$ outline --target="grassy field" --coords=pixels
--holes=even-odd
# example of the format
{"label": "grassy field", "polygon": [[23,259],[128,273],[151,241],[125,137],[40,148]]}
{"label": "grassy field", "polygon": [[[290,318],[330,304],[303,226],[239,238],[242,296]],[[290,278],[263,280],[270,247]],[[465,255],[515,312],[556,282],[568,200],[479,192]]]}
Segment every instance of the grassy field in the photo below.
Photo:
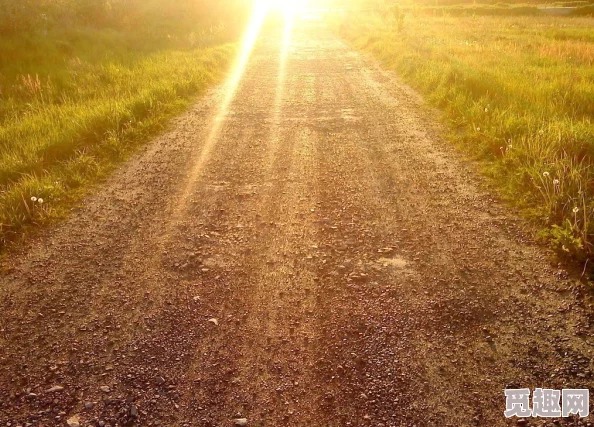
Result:
{"label": "grassy field", "polygon": [[473,156],[483,160],[485,171],[494,179],[503,194],[541,225],[541,236],[557,247],[581,259],[593,256],[594,249],[594,19],[541,16],[505,17],[466,17],[405,15],[401,21],[396,17],[370,13],[365,16],[344,16],[336,21],[337,30],[356,47],[370,52],[381,60],[386,67],[396,70],[405,80],[425,94],[430,103],[442,109],[449,123],[451,139]]}
{"label": "grassy field", "polygon": [[[24,9],[15,9],[12,3],[1,3],[0,15],[17,17],[10,22],[19,24],[15,27],[0,27],[0,187],[0,249],[23,236],[34,227],[63,217],[90,187],[142,143],[163,128],[169,118],[180,111],[211,83],[220,78],[234,54],[235,46],[232,42],[235,36],[212,24],[200,26],[198,21],[185,23],[184,31],[171,32],[167,26],[175,25],[175,17],[163,22],[155,9],[151,22],[134,22],[133,29],[121,23],[106,22],[101,25],[91,25],[95,11],[84,9],[77,15],[54,14],[55,23],[41,24],[50,18],[40,12],[33,23]],[[96,5],[101,2],[78,0],[77,5]],[[75,25],[64,25],[65,20]]]}

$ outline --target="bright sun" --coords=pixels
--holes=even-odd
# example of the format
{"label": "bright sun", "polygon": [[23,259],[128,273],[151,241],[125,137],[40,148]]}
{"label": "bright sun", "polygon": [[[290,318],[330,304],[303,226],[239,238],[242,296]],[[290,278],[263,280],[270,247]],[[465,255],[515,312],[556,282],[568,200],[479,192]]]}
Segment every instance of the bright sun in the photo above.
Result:
{"label": "bright sun", "polygon": [[281,12],[285,15],[294,15],[299,12],[305,8],[305,0],[260,0],[260,3],[267,9],[272,12]]}

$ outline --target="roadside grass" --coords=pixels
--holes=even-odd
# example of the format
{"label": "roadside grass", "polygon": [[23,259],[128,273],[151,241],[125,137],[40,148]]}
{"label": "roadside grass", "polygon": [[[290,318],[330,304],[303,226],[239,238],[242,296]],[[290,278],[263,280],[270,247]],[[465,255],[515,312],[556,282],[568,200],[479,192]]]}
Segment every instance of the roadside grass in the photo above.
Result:
{"label": "roadside grass", "polygon": [[146,40],[134,34],[108,29],[77,28],[70,30],[54,30],[4,36],[0,40],[0,248],[6,248],[8,243],[19,240],[35,227],[64,217],[72,207],[91,187],[151,136],[163,129],[169,118],[183,110],[206,87],[221,77],[235,51],[235,45],[215,40],[210,40],[210,46],[200,45],[194,40]]}
{"label": "roadside grass", "polygon": [[483,161],[485,172],[494,180],[504,197],[511,201],[542,227],[539,235],[556,247],[583,261],[594,256],[594,37],[594,20],[589,18],[545,17],[461,17],[443,16],[437,17],[405,15],[403,19],[371,13],[366,15],[334,17],[332,21],[339,33],[356,47],[372,53],[388,68],[396,70],[406,81],[423,93],[431,104],[440,108],[449,124],[451,139],[474,157]]}

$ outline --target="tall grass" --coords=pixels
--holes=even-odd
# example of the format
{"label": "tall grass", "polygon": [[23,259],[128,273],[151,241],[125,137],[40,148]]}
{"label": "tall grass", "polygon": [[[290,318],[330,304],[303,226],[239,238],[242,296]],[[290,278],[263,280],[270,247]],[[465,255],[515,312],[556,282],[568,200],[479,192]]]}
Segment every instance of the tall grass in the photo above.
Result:
{"label": "tall grass", "polygon": [[[223,14],[197,15],[190,20],[182,6],[169,6],[172,12],[158,19],[159,11],[168,6],[164,0],[142,2],[128,1],[70,0],[9,2],[0,0],[0,30],[4,33],[0,40],[0,249],[21,237],[34,226],[61,218],[90,186],[166,124],[167,119],[182,110],[195,96],[220,77],[234,53],[234,39],[241,31],[238,17],[230,16],[226,22]],[[139,7],[119,16],[113,12],[117,4]],[[15,17],[9,26],[2,19],[1,13]],[[126,21],[131,15],[144,17],[145,21]],[[69,20],[73,25],[64,27],[59,24]],[[69,12],[62,9],[69,5],[73,7]],[[238,28],[225,27],[232,22]],[[101,10],[108,3],[112,9]],[[178,19],[180,26],[173,25]]]}
{"label": "tall grass", "polygon": [[340,22],[340,33],[356,46],[375,54],[387,67],[397,70],[402,77],[424,93],[429,101],[443,110],[451,126],[451,138],[470,153],[484,161],[485,170],[498,183],[502,193],[543,226],[541,234],[557,247],[580,258],[591,257],[594,252],[594,63],[594,21],[585,18],[525,17],[451,17],[405,16],[403,24],[391,17],[369,14],[365,17],[347,17]]}

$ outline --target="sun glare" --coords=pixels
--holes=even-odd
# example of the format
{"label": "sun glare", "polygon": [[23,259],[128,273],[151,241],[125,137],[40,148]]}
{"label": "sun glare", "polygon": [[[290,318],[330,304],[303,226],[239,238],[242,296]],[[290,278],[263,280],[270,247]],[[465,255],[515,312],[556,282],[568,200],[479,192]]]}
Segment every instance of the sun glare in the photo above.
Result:
{"label": "sun glare", "polygon": [[305,9],[306,3],[304,0],[262,0],[261,2],[264,8],[265,8],[270,12],[279,12],[286,16],[293,16],[297,14]]}
{"label": "sun glare", "polygon": [[184,192],[183,199],[187,199],[200,175],[204,165],[207,161],[211,151],[217,141],[219,135],[244,74],[253,50],[262,29],[264,22],[269,14],[281,13],[284,17],[284,25],[280,56],[279,74],[275,104],[275,115],[279,114],[281,100],[286,74],[285,70],[294,22],[299,14],[305,10],[306,0],[255,0],[253,11],[246,31],[243,36],[233,70],[224,85],[224,95],[219,106],[203,148],[190,173],[188,184]]}

